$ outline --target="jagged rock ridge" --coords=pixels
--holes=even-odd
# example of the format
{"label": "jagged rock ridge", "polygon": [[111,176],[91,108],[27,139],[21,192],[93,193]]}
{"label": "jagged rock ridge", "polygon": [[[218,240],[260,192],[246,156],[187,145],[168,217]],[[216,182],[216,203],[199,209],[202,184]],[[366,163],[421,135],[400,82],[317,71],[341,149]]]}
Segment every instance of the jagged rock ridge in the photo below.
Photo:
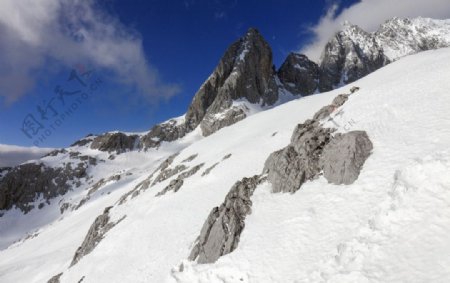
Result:
{"label": "jagged rock ridge", "polygon": [[446,20],[438,20],[419,18],[410,19],[406,18],[394,18],[387,21],[374,33],[370,33],[363,30],[359,27],[346,22],[342,31],[338,32],[326,45],[320,59],[320,74],[319,91],[328,91],[340,85],[351,83],[384,66],[404,56],[416,53],[421,51],[428,50],[450,46],[450,21]]}

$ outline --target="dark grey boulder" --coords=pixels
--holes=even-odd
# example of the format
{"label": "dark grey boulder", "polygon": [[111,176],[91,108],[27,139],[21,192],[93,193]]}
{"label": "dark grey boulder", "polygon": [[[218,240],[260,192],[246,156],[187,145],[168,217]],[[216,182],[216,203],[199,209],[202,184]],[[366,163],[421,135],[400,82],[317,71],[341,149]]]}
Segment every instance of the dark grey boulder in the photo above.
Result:
{"label": "dark grey boulder", "polygon": [[320,162],[323,169],[324,176],[330,183],[337,184],[352,184],[358,177],[363,165],[368,157],[370,156],[373,146],[366,132],[362,131],[354,131],[343,134],[337,133],[333,138],[325,147],[322,154]]}
{"label": "dark grey boulder", "polygon": [[203,177],[207,175],[209,175],[209,173],[220,163],[218,162],[216,163],[215,163],[211,166],[206,169],[201,175]]}
{"label": "dark grey boulder", "polygon": [[303,96],[313,94],[317,90],[319,81],[319,69],[318,65],[314,62],[308,59],[308,57],[304,55],[295,53],[290,53],[284,62],[281,66],[277,73],[280,80],[285,88],[289,91],[294,94],[299,94]]}
{"label": "dark grey boulder", "polygon": [[63,274],[64,273],[59,273],[48,280],[47,283],[60,283],[60,278]]}
{"label": "dark grey boulder", "polygon": [[352,94],[358,91],[359,91],[360,88],[356,86],[353,86],[350,90],[350,91]]}
{"label": "dark grey boulder", "polygon": [[250,199],[257,186],[265,180],[261,176],[257,175],[250,178],[245,178],[235,183],[226,197],[223,203],[218,207],[213,208],[206,220],[188,259],[199,263],[213,263],[221,256],[230,253],[235,250],[239,242],[240,236],[244,228],[246,216],[251,213],[251,207],[252,203]]}
{"label": "dark grey boulder", "polygon": [[231,153],[230,153],[226,155],[221,159],[224,160],[228,159],[233,155]]}
{"label": "dark grey boulder", "polygon": [[198,155],[199,154],[194,154],[190,156],[182,161],[184,163],[190,162],[194,160]]}

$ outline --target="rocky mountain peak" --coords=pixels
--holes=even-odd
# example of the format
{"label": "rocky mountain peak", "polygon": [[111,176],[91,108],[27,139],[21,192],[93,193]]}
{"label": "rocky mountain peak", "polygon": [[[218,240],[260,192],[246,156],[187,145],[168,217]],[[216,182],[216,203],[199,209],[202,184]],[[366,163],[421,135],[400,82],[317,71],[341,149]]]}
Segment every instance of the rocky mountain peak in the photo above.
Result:
{"label": "rocky mountain peak", "polygon": [[373,33],[365,31],[359,27],[348,22],[345,23],[342,30],[336,33],[334,37],[327,43],[320,59],[320,91],[327,91],[341,85],[350,83],[370,73],[383,66],[404,56],[427,50],[450,46],[450,20],[437,20],[422,18],[416,18],[412,19],[395,17],[383,23],[377,31]]}
{"label": "rocky mountain peak", "polygon": [[358,26],[351,24],[347,22],[344,26],[343,30],[337,33],[326,45],[321,57],[320,67],[321,71],[320,78],[320,91],[327,91],[332,89],[339,85],[348,84],[366,75],[383,66],[389,61],[384,55],[382,48],[374,38],[372,34],[365,31]]}
{"label": "rocky mountain peak", "polygon": [[[275,80],[275,72],[272,61],[272,52],[270,46],[256,29],[250,28],[244,36],[234,43],[228,48],[211,75],[203,84],[195,95],[185,117],[187,130],[192,130],[205,120],[202,127],[203,133],[209,134],[223,127],[236,122],[235,118],[227,121],[218,121],[216,114],[227,112],[231,109],[233,101],[240,99],[245,99],[252,103],[259,103],[265,105],[271,105],[277,100],[278,96],[277,86]],[[242,109],[238,109],[239,115],[222,115],[225,117],[246,117],[242,115]]]}
{"label": "rocky mountain peak", "polygon": [[278,76],[280,80],[283,84],[285,88],[293,94],[299,94],[303,96],[312,94],[318,88],[319,78],[319,69],[317,64],[309,59],[306,55],[294,53],[290,53],[278,71]]}
{"label": "rocky mountain peak", "polygon": [[382,24],[378,30],[373,35],[378,43],[382,46],[387,57],[392,61],[396,60],[404,56],[416,53],[425,50],[435,49],[450,46],[450,20],[438,20],[420,17],[411,19],[407,18],[399,18],[395,17]]}

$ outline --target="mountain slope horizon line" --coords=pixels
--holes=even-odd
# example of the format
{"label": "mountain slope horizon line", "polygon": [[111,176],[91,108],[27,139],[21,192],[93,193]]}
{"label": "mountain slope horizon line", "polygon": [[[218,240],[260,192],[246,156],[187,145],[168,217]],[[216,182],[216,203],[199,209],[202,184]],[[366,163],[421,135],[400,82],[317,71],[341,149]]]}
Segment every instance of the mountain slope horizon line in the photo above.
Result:
{"label": "mountain slope horizon line", "polygon": [[[229,46],[212,73],[202,85],[195,95],[184,117],[176,118],[153,126],[150,131],[142,134],[128,134],[120,132],[110,132],[99,135],[90,135],[73,143],[70,147],[85,147],[110,154],[109,159],[127,151],[157,149],[165,142],[173,142],[196,130],[200,136],[208,136],[223,128],[239,122],[255,112],[261,111],[296,98],[330,90],[343,85],[351,83],[404,56],[426,50],[450,46],[450,20],[437,20],[420,18],[410,19],[394,18],[383,23],[375,33],[369,33],[356,26],[347,23],[342,31],[337,32],[325,46],[319,64],[315,63],[302,54],[291,53],[277,71],[273,65],[271,48],[256,28],[250,28],[245,35]],[[60,149],[52,152],[45,156],[56,156],[61,154],[84,161],[78,168],[46,167],[39,164],[30,163],[1,170],[0,189],[0,211],[17,206],[24,212],[29,212],[36,193],[42,193],[49,198],[65,194],[69,189],[68,185],[53,193],[45,195],[47,179],[60,172],[62,184],[68,180],[75,181],[86,176],[84,172],[97,163],[84,155],[71,156],[67,149]],[[34,179],[37,173],[43,176],[42,184],[36,184],[36,188],[18,196],[15,192],[17,186],[22,186],[22,180]]]}
{"label": "mountain slope horizon line", "polygon": [[[248,105],[235,105],[234,101],[243,100],[248,103],[264,107],[273,105],[278,102],[281,93],[289,93],[291,99],[327,91],[351,83],[404,56],[427,50],[450,46],[450,21],[425,18],[402,18],[394,17],[380,25],[378,31],[370,33],[348,22],[343,25],[343,29],[335,34],[324,47],[320,60],[316,63],[303,54],[291,51],[277,71],[273,63],[271,48],[257,28],[250,27],[245,35],[229,46],[210,76],[204,82],[194,96],[183,118],[169,120],[152,127],[149,132],[140,136],[106,133],[97,137],[97,141],[108,144],[121,144],[126,140],[125,145],[138,144],[134,147],[126,146],[120,150],[145,149],[158,147],[162,142],[169,142],[181,138],[199,126],[203,135],[207,136],[222,128],[240,121],[251,114]],[[117,150],[108,146],[97,146],[98,149]]]}

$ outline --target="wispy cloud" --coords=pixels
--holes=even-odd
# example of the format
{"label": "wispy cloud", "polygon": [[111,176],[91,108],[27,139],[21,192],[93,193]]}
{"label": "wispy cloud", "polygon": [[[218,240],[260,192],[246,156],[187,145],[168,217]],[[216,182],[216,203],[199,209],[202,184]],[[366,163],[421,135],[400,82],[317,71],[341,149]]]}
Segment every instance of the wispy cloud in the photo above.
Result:
{"label": "wispy cloud", "polygon": [[215,12],[214,14],[214,18],[217,20],[223,19],[227,16],[226,12],[222,11],[218,12]]}
{"label": "wispy cloud", "polygon": [[309,30],[313,35],[313,40],[299,51],[306,54],[313,60],[318,60],[323,49],[327,41],[341,28],[342,24],[346,20],[363,28],[368,31],[375,31],[382,22],[395,16],[400,17],[419,17],[417,16],[436,18],[450,18],[450,6],[448,0],[398,0],[394,1],[390,0],[363,0],[343,10],[337,15],[339,1],[332,2],[329,8],[323,16],[319,19],[318,23],[310,27]]}
{"label": "wispy cloud", "polygon": [[80,62],[86,62],[98,68],[103,68],[111,71],[119,82],[137,87],[140,93],[151,98],[157,98],[170,97],[179,91],[178,86],[163,83],[156,69],[149,64],[143,50],[142,39],[136,31],[126,27],[116,18],[104,12],[92,0],[20,0],[1,0],[0,5],[0,96],[4,97],[6,102],[12,102],[32,89],[35,83],[37,73],[45,68],[45,64],[50,60],[55,61],[63,65],[70,66]]}
{"label": "wispy cloud", "polygon": [[26,161],[39,158],[50,152],[52,148],[25,147],[10,145],[0,144],[0,167],[10,167],[18,165]]}

